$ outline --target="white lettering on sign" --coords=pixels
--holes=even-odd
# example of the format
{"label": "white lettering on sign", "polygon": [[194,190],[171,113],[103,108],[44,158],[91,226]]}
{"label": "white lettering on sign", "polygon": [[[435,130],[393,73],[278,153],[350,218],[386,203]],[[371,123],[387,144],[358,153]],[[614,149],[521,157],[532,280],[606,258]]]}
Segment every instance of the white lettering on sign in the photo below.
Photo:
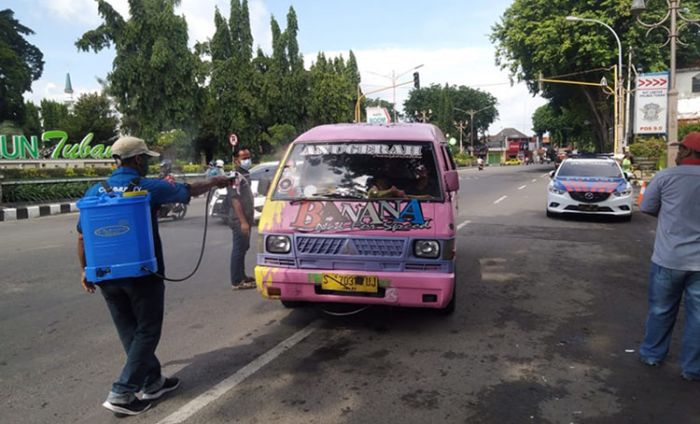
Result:
{"label": "white lettering on sign", "polygon": [[301,156],[323,155],[341,155],[345,154],[352,155],[371,155],[381,157],[422,158],[422,146],[408,144],[404,145],[400,144],[325,144],[310,144],[305,146],[301,152]]}

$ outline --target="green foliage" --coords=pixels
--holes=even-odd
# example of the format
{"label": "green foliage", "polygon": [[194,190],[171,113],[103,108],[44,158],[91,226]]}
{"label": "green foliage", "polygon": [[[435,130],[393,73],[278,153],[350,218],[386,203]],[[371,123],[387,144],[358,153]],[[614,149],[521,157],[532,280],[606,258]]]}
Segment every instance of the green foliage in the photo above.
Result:
{"label": "green foliage", "polygon": [[430,121],[437,123],[443,132],[453,134],[457,131],[454,127],[454,121],[463,121],[467,126],[464,136],[465,140],[470,140],[471,122],[470,124],[471,115],[463,111],[477,111],[474,115],[473,129],[474,129],[473,139],[477,141],[479,132],[483,133],[495,120],[499,116],[496,107],[497,99],[489,93],[464,86],[452,86],[448,85],[442,86],[435,84],[431,86],[412,90],[404,104],[404,110],[407,116],[416,117],[422,111],[432,111]]}
{"label": "green foliage", "polygon": [[90,132],[94,134],[94,144],[103,144],[110,145],[116,140],[118,120],[114,112],[111,107],[108,97],[104,94],[91,93],[81,95],[75,104],[72,113],[69,113],[60,127],[47,129],[61,129],[66,131],[72,139],[81,139]]}
{"label": "green foliage", "polygon": [[459,166],[466,166],[471,165],[473,161],[474,163],[476,160],[476,158],[464,152],[461,153],[459,152],[453,154],[454,159],[456,164]]}
{"label": "green foliage", "polygon": [[22,124],[23,133],[27,136],[36,135],[41,135],[42,131],[41,123],[39,113],[39,109],[36,105],[31,102],[25,102],[25,113],[24,120]]}
{"label": "green foliage", "polygon": [[25,36],[34,34],[32,30],[22,25],[14,17],[14,12],[10,9],[0,10],[0,122],[10,120],[19,123],[25,121],[25,105],[23,97],[23,93],[30,91],[32,82],[40,78],[43,71],[43,55],[39,49],[25,40]]}
{"label": "green foliage", "polygon": [[[533,94],[538,92],[538,76],[541,72],[545,78],[566,75],[564,79],[597,82],[604,76],[610,81],[614,81],[610,67],[618,62],[618,50],[611,33],[601,25],[587,22],[568,22],[563,17],[570,15],[600,20],[611,26],[620,37],[624,46],[634,46],[635,63],[642,65],[645,70],[657,71],[666,69],[667,48],[661,48],[665,35],[663,31],[653,31],[647,39],[646,29],[637,23],[630,13],[631,0],[515,0],[496,24],[492,28],[491,40],[496,45],[496,62],[504,69],[509,71],[513,79],[526,82],[529,89]],[[600,88],[571,85],[544,83],[544,90],[541,94],[550,100],[556,110],[565,107],[589,121],[601,149],[609,137],[607,129],[612,127],[612,100]],[[653,23],[664,16],[667,6],[664,1],[649,2],[643,18]],[[699,59],[697,43],[689,43],[694,46],[678,50],[679,67]],[[700,0],[690,0],[682,4],[692,10],[700,11]]]}
{"label": "green foliage", "polygon": [[[43,131],[56,130],[60,130],[66,127],[69,113],[67,106],[56,101],[46,99],[42,99],[40,103],[40,108],[43,125]],[[73,133],[68,135],[75,136]]]}
{"label": "green foliage", "polygon": [[685,136],[691,132],[700,132],[700,123],[696,123],[692,124],[683,124],[679,125],[678,132],[678,141],[682,141]]}
{"label": "green foliage", "polygon": [[666,143],[664,139],[655,137],[649,137],[647,138],[637,138],[629,145],[629,149],[633,156],[637,158],[645,158],[657,160],[663,155],[666,155]]}
{"label": "green foliage", "polygon": [[291,143],[298,134],[297,130],[294,126],[287,124],[278,124],[271,127],[261,136],[264,141],[275,149],[278,149]]}
{"label": "green foliage", "polygon": [[156,141],[156,147],[163,157],[176,161],[177,160],[191,160],[194,152],[193,147],[193,142],[188,134],[182,130],[170,130],[172,131],[163,132],[158,135]]}
{"label": "green foliage", "polygon": [[33,203],[76,199],[82,197],[85,191],[96,182],[83,181],[83,182],[49,183],[26,184],[20,185],[7,185],[3,187],[2,198],[2,202],[35,202]]}
{"label": "green foliage", "polygon": [[196,60],[188,48],[187,24],[184,17],[175,15],[174,10],[177,0],[130,0],[130,18],[126,21],[106,0],[97,0],[99,13],[103,21],[96,29],[86,32],[75,44],[82,51],[92,50],[97,52],[113,45],[116,53],[113,65],[113,70],[108,76],[109,94],[115,98],[118,111],[123,115],[122,126],[126,132],[138,135],[145,139],[154,139],[158,132],[175,128],[192,128],[196,114],[197,92],[195,80]]}
{"label": "green foliage", "polygon": [[204,170],[202,166],[198,164],[186,164],[182,166],[182,172],[185,173],[200,173],[204,172]]}
{"label": "green foliage", "polygon": [[3,169],[0,172],[4,177],[3,181],[16,181],[42,179],[46,179],[81,178],[107,176],[111,174],[112,168],[98,168],[84,167],[82,168],[35,168],[13,169]]}

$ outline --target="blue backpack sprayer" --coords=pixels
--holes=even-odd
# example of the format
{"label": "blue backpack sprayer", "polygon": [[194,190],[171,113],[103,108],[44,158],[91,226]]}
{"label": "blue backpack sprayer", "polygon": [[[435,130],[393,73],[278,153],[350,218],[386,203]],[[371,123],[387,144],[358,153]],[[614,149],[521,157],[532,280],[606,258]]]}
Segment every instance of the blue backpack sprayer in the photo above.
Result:
{"label": "blue backpack sprayer", "polygon": [[[201,251],[195,268],[187,277],[176,279],[171,279],[157,273],[157,261],[155,255],[150,201],[151,197],[147,191],[132,191],[138,183],[138,179],[134,179],[124,193],[112,191],[104,182],[105,192],[98,196],[85,197],[76,202],[80,212],[80,224],[82,228],[86,263],[85,272],[87,281],[95,283],[116,279],[141,277],[149,275],[155,275],[168,281],[184,281],[194,275],[200,266],[203,257],[206,239],[208,220],[206,209],[211,197],[211,191],[209,191],[205,205],[205,220]],[[234,171],[228,179],[234,180],[237,176]]]}

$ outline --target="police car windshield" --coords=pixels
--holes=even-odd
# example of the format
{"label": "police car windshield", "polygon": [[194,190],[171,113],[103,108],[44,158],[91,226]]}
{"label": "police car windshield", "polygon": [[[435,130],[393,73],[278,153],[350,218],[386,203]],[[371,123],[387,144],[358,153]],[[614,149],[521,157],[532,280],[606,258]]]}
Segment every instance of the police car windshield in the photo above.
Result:
{"label": "police car windshield", "polygon": [[286,162],[282,166],[282,171],[274,189],[273,200],[318,200],[341,199],[355,200],[378,199],[401,199],[416,198],[422,200],[442,200],[434,153],[432,144],[427,142],[410,142],[378,141],[364,142],[349,141],[345,142],[312,143],[295,145]]}
{"label": "police car windshield", "polygon": [[614,178],[622,178],[621,171],[617,163],[611,160],[569,160],[561,164],[556,177],[591,177]]}

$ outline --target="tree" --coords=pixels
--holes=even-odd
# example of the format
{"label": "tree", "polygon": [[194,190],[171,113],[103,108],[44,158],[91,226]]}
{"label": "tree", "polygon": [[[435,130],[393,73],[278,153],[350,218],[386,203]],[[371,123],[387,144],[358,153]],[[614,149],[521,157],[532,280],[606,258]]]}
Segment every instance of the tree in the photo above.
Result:
{"label": "tree", "polygon": [[40,114],[39,109],[34,103],[30,102],[25,102],[24,109],[25,110],[23,124],[22,122],[22,127],[24,134],[28,136],[35,135],[39,136],[42,132]]}
{"label": "tree", "polygon": [[[531,93],[539,92],[537,81],[540,72],[546,77],[565,75],[570,79],[592,82],[599,81],[604,75],[609,82],[613,80],[611,66],[617,63],[618,53],[612,34],[600,25],[578,22],[567,22],[563,17],[570,15],[601,20],[611,26],[622,40],[623,47],[635,46],[635,62],[652,71],[666,69],[665,58],[668,49],[661,49],[663,31],[653,33],[649,40],[645,37],[646,29],[637,24],[630,14],[631,0],[515,0],[492,30],[491,40],[496,46],[496,63],[508,71],[514,80],[525,81]],[[612,101],[600,88],[569,85],[545,84],[542,95],[550,100],[555,108],[566,107],[570,110],[581,110],[579,104],[587,105],[580,118],[590,120],[601,150],[609,144],[609,130],[612,126]],[[663,17],[667,4],[663,2],[647,2],[650,9],[645,18],[651,20]],[[679,65],[697,59],[697,49],[697,45],[679,51]],[[700,5],[699,0],[689,0],[688,4]]]}
{"label": "tree", "polygon": [[129,0],[131,19],[125,20],[106,0],[96,0],[103,23],[95,29],[87,32],[75,43],[81,51],[92,50],[96,52],[113,45],[116,51],[112,72],[108,76],[109,94],[116,99],[117,108],[123,116],[122,124],[125,131],[139,135],[147,139],[154,139],[159,132],[176,128],[193,129],[197,103],[196,76],[196,59],[188,47],[187,25],[184,17],[175,15],[174,8],[179,4],[179,0]]}
{"label": "tree", "polygon": [[163,158],[167,158],[173,160],[183,160],[190,161],[193,157],[193,144],[188,134],[182,130],[176,129],[169,131],[163,132],[158,135],[156,139],[156,148],[160,151]]}
{"label": "tree", "polygon": [[65,128],[69,113],[67,106],[61,103],[51,100],[43,99],[40,103],[40,109],[43,131],[56,130],[61,130]]}
{"label": "tree", "polygon": [[433,84],[427,87],[411,90],[408,98],[404,103],[404,110],[407,116],[415,117],[423,111],[432,111],[430,122],[435,122],[446,133],[454,133],[454,120],[465,120],[471,131],[472,125],[468,121],[472,115],[465,115],[464,111],[473,110],[478,112],[474,114],[474,121],[473,126],[475,134],[473,139],[477,141],[477,134],[488,129],[498,116],[496,106],[497,100],[490,93],[464,86],[451,86],[447,84],[443,86]]}
{"label": "tree", "polygon": [[72,138],[80,139],[89,133],[94,133],[94,142],[97,143],[110,145],[115,141],[117,133],[118,120],[113,110],[109,100],[105,94],[92,93],[81,95],[76,102],[72,112],[68,115],[63,128]]}
{"label": "tree", "polygon": [[32,30],[20,24],[14,17],[14,12],[10,9],[0,10],[0,121],[11,120],[18,123],[24,121],[24,106],[23,93],[30,91],[32,82],[40,78],[43,72],[43,55],[39,49],[25,40],[24,36],[33,34]]}

